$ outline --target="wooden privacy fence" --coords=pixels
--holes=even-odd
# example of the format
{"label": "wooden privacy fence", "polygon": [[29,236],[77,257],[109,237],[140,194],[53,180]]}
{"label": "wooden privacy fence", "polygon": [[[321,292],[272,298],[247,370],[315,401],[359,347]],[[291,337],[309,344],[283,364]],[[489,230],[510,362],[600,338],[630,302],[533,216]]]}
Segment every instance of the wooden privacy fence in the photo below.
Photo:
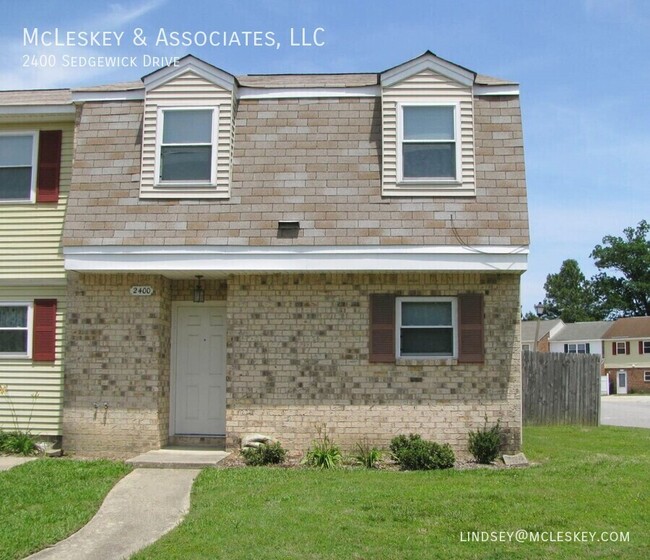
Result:
{"label": "wooden privacy fence", "polygon": [[522,351],[523,419],[524,424],[569,424],[598,425],[600,410],[600,356],[594,355],[530,352]]}

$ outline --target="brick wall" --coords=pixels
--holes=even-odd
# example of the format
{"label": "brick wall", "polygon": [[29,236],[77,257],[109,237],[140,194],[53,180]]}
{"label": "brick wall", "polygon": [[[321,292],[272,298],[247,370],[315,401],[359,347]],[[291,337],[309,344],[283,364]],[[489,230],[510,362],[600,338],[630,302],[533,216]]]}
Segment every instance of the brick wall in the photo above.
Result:
{"label": "brick wall", "polygon": [[[169,280],[154,275],[108,275],[70,274],[68,282],[69,304],[66,331],[67,348],[66,352],[63,426],[63,446],[66,451],[96,456],[123,456],[162,446],[167,442],[169,418],[169,364],[171,313]],[[128,291],[132,285],[151,285],[154,289],[153,296],[131,296]],[[95,409],[92,403],[99,403],[99,408]]]}
{"label": "brick wall", "polygon": [[[519,100],[515,97],[475,98],[475,133],[476,197],[398,197],[388,200],[381,197],[381,126],[380,101],[374,98],[241,100],[236,113],[231,198],[227,200],[139,200],[142,102],[88,102],[80,109],[76,133],[75,162],[63,241],[65,246],[118,245],[170,245],[229,245],[252,246],[285,245],[459,245],[459,239],[470,245],[526,245],[528,241],[528,219],[525,188],[523,142]],[[277,238],[277,221],[300,220],[301,228],[299,240]]]}
{"label": "brick wall", "polygon": [[[317,274],[233,275],[226,281],[205,281],[206,301],[227,300],[227,441],[232,447],[244,433],[259,431],[277,436],[289,449],[305,450],[321,425],[325,425],[336,440],[348,448],[365,438],[384,447],[395,434],[412,432],[453,445],[459,452],[466,448],[467,430],[500,420],[507,431],[509,449],[519,448],[521,433],[520,391],[519,276],[515,274],[404,273],[400,274]],[[124,456],[165,445],[168,439],[171,326],[171,301],[190,299],[195,280],[168,280],[154,275],[112,275],[70,274],[63,432],[66,451],[95,456]],[[371,364],[368,360],[368,294],[452,296],[469,291],[485,293],[486,339],[486,363],[457,365],[453,360],[400,359],[397,364]],[[129,296],[130,285],[152,285],[154,296]]]}
{"label": "brick wall", "polygon": [[[468,430],[482,426],[486,415],[490,424],[500,420],[507,431],[509,449],[519,448],[521,433],[521,376],[519,322],[519,276],[515,274],[316,274],[235,276],[228,281],[228,365],[227,426],[230,446],[244,433],[260,431],[278,437],[289,448],[305,450],[321,425],[326,425],[333,438],[348,448],[365,438],[384,447],[398,433],[416,432],[438,441],[451,443],[458,451],[466,450]],[[400,360],[398,364],[371,364],[368,360],[368,296],[372,293],[394,293],[398,295],[455,295],[468,291],[485,292],[486,338],[486,357],[484,365],[458,365],[450,360]]]}

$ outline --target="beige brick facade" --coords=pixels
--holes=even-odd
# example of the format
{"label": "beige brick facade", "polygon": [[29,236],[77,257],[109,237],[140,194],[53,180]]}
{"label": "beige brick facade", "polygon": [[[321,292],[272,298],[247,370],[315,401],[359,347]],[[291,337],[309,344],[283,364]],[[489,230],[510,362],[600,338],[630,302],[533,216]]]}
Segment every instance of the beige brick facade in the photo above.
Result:
{"label": "beige brick facade", "polygon": [[[521,438],[521,392],[519,280],[529,241],[521,117],[517,89],[502,81],[504,96],[490,89],[495,79],[463,84],[462,164],[466,190],[424,191],[405,197],[397,184],[389,196],[382,196],[382,137],[392,125],[382,114],[382,75],[232,78],[232,135],[221,152],[231,177],[224,199],[200,199],[191,184],[175,184],[187,198],[157,198],[172,182],[154,186],[143,196],[141,162],[151,175],[152,147],[156,115],[143,109],[153,94],[146,77],[142,90],[146,100],[80,101],[75,130],[75,159],[63,238],[68,268],[87,272],[71,275],[68,292],[67,353],[63,431],[65,449],[91,455],[123,455],[166,445],[174,417],[170,393],[177,390],[174,361],[175,315],[183,316],[175,302],[191,300],[195,274],[206,274],[206,302],[226,302],[226,437],[232,447],[244,433],[259,431],[276,436],[291,450],[304,450],[322,425],[348,449],[363,439],[384,447],[398,433],[416,432],[464,451],[468,430],[500,420],[507,432],[507,449],[519,449]],[[372,294],[455,297],[465,293],[483,295],[485,363],[460,364],[451,359],[397,359],[396,363],[369,362],[369,299]],[[298,236],[279,235],[279,221],[299,221]],[[419,60],[443,71],[449,64],[426,52]],[[352,256],[361,247],[374,256],[357,269]],[[152,285],[153,296],[130,296],[131,285]],[[205,79],[215,72],[190,57],[183,63],[206,70]],[[340,88],[315,98],[313,87]],[[303,272],[315,261],[328,273]],[[345,259],[329,258],[341,247],[349,249]],[[181,89],[182,99],[191,102],[192,88]],[[123,274],[116,271],[154,271],[159,273]],[[333,272],[367,268],[375,272]],[[305,97],[296,97],[297,88],[305,88]],[[305,258],[309,251],[327,256]]]}
{"label": "beige brick facade", "polygon": [[[520,391],[519,282],[518,274],[404,274],[326,274],[231,275],[227,280],[206,282],[206,301],[227,301],[227,400],[226,423],[228,445],[233,446],[244,433],[259,431],[277,436],[291,450],[305,450],[320,426],[325,426],[336,440],[349,449],[364,438],[385,447],[395,434],[414,432],[453,445],[457,451],[465,451],[468,430],[500,420],[508,432],[508,449],[519,448],[521,433]],[[68,344],[63,432],[66,451],[99,456],[122,456],[166,445],[169,434],[171,326],[171,302],[190,300],[194,280],[170,280],[154,275],[80,275],[72,275],[69,285]],[[485,293],[486,355],[484,364],[461,365],[452,360],[398,360],[396,364],[370,364],[368,357],[368,303],[370,293],[454,296],[467,291]],[[129,287],[142,284],[154,287],[153,296],[129,296]]]}
{"label": "beige brick facade", "polygon": [[[227,200],[139,200],[142,102],[87,102],[80,109],[76,139],[75,166],[64,236],[64,246],[123,245],[236,245],[240,246],[305,245],[458,245],[462,243],[473,245],[528,245],[528,228],[522,130],[518,97],[475,97],[476,197],[382,198],[380,168],[381,142],[380,100],[371,98],[240,100],[236,115],[231,197]],[[298,240],[277,238],[277,223],[281,220],[299,220],[301,231]]]}

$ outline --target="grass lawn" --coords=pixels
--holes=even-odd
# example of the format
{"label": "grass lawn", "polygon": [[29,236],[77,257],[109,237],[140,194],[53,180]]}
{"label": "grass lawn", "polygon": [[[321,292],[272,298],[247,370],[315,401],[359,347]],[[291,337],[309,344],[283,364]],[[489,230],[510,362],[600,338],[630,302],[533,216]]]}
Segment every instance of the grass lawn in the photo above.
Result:
{"label": "grass lawn", "polygon": [[[650,558],[650,430],[607,427],[591,428],[557,427],[525,429],[525,454],[540,465],[524,469],[421,472],[381,472],[354,470],[320,471],[270,468],[212,469],[203,471],[194,485],[190,514],[178,528],[133,558],[144,559],[354,559],[508,558],[513,559],[546,558]],[[497,532],[513,532],[519,529],[540,533],[540,537],[557,542],[509,542]],[[558,542],[583,531],[595,533],[594,542]],[[602,532],[609,538],[611,532],[629,534],[629,542],[602,542]],[[479,532],[478,538],[503,538],[507,542],[470,542],[470,532]]]}
{"label": "grass lawn", "polygon": [[62,459],[40,459],[0,473],[0,560],[18,559],[65,538],[87,523],[97,511],[107,493],[119,479],[131,470],[125,464],[106,461],[77,461]]}

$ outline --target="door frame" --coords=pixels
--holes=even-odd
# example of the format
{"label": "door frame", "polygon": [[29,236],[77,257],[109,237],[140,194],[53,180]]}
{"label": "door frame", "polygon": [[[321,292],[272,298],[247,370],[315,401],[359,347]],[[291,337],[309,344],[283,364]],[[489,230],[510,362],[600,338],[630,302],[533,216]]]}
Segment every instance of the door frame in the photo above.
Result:
{"label": "door frame", "polygon": [[[617,394],[627,394],[628,392],[628,374],[627,370],[621,369],[620,369],[616,371],[616,390]],[[620,374],[625,376],[625,381],[623,389],[625,389],[623,391],[619,390],[621,389],[619,385],[619,378]]]}
{"label": "door frame", "polygon": [[[226,301],[213,301],[201,303],[196,303],[191,300],[172,301],[171,318],[170,378],[170,387],[168,404],[169,408],[169,416],[168,437],[172,437],[176,435],[175,424],[175,403],[177,388],[176,355],[176,346],[178,339],[178,309],[181,307],[201,307],[205,309],[211,308],[222,309],[224,313],[225,323],[225,333],[227,341],[227,326]],[[227,347],[226,347],[224,368],[227,367]]]}

